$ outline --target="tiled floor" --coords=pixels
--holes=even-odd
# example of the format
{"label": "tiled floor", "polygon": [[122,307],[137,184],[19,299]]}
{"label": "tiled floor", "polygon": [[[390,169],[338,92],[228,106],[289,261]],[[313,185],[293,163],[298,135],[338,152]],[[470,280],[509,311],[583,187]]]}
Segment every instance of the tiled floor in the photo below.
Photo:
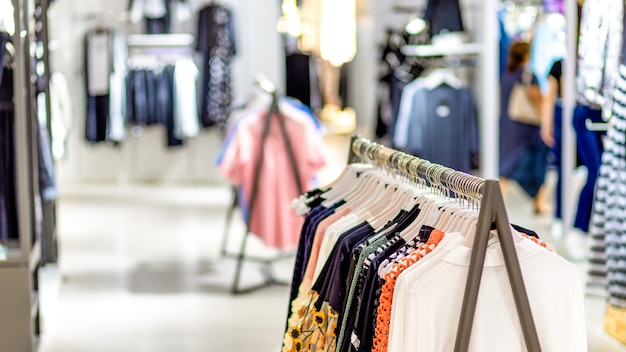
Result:
{"label": "tiled floor", "polygon": [[[219,249],[230,193],[227,187],[131,186],[81,185],[64,188],[59,204],[59,223],[61,263],[42,270],[43,352],[112,352],[279,351],[287,308],[288,291],[286,287],[276,286],[241,296],[227,294],[234,272],[234,260],[220,258]],[[514,187],[506,198],[512,221],[536,230],[563,251],[561,240],[550,235],[551,223],[549,218],[531,216],[527,200]],[[612,352],[626,349],[602,332],[603,299],[589,297],[586,301],[590,351]],[[244,285],[260,281],[259,270],[252,264],[244,267]],[[235,251],[243,229],[240,219],[236,217],[231,233],[231,251]],[[287,260],[275,265],[277,277],[289,279],[292,264]],[[268,255],[274,254],[251,237],[249,253]],[[332,179],[334,170],[325,170],[322,179]],[[335,159],[344,162],[345,156],[340,153]]]}

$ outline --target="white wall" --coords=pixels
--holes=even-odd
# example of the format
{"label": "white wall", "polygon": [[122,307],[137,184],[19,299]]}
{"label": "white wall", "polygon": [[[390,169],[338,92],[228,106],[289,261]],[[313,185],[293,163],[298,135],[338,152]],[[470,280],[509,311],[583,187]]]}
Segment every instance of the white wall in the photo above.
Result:
{"label": "white wall", "polygon": [[[61,183],[90,181],[115,182],[149,181],[170,182],[214,182],[222,180],[212,164],[220,143],[220,137],[210,131],[203,131],[200,136],[186,142],[185,147],[168,150],[165,146],[165,128],[158,127],[147,129],[140,137],[131,137],[121,145],[116,147],[104,144],[90,145],[84,141],[85,97],[83,74],[83,38],[86,31],[99,23],[114,25],[128,32],[135,32],[141,27],[123,22],[103,22],[86,17],[107,11],[121,12],[127,8],[128,0],[56,0],[50,11],[50,36],[58,44],[51,57],[53,70],[65,74],[68,79],[73,98],[75,116],[67,147],[66,157],[57,163],[58,177]],[[239,51],[232,68],[235,99],[245,99],[257,73],[263,73],[282,89],[284,66],[281,39],[276,30],[276,25],[279,15],[279,3],[275,0],[222,0],[233,10]],[[210,1],[202,0],[190,0],[196,11]],[[195,18],[186,27],[195,29]]]}

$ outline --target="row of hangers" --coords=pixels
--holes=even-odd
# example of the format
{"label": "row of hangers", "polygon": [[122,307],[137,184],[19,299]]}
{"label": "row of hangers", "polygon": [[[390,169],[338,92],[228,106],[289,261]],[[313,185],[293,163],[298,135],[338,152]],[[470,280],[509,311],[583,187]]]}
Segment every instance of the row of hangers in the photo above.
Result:
{"label": "row of hangers", "polygon": [[[445,232],[458,232],[466,236],[466,245],[471,247],[474,240],[479,213],[484,180],[474,176],[432,163],[401,152],[390,153],[381,146],[379,150],[370,150],[366,154],[373,164],[349,164],[339,177],[324,189],[324,206],[330,206],[340,200],[344,200],[350,207],[353,213],[361,218],[367,218],[369,223],[377,230],[381,229],[402,210],[408,211],[417,205],[421,210],[417,220],[400,234],[407,242],[413,240],[423,225],[428,225]],[[354,148],[358,150],[364,146],[356,141]],[[417,176],[421,173],[423,177]]]}

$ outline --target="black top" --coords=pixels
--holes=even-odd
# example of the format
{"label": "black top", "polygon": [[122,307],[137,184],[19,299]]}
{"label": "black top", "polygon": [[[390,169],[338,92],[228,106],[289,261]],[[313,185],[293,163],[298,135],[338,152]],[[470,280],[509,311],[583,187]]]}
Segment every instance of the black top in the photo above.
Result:
{"label": "black top", "polygon": [[562,61],[564,60],[559,60],[555,62],[554,62],[550,70],[549,75],[550,76],[554,77],[557,81],[557,97],[561,99],[561,87],[562,67]]}

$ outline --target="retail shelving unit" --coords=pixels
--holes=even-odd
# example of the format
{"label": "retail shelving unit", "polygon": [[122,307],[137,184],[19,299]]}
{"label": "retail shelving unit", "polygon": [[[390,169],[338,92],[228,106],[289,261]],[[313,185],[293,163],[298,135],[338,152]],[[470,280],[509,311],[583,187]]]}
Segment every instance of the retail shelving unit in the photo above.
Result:
{"label": "retail shelving unit", "polygon": [[21,352],[38,350],[40,330],[40,324],[38,274],[41,257],[41,203],[39,194],[38,179],[37,119],[34,87],[36,80],[32,60],[37,48],[30,43],[36,43],[35,30],[38,25],[35,20],[36,7],[34,1],[13,0],[15,31],[12,37],[12,44],[15,49],[13,60],[15,127],[14,133],[15,147],[17,209],[18,213],[18,232],[19,240],[4,244],[8,247],[7,259],[0,262],[0,350],[4,352]]}

